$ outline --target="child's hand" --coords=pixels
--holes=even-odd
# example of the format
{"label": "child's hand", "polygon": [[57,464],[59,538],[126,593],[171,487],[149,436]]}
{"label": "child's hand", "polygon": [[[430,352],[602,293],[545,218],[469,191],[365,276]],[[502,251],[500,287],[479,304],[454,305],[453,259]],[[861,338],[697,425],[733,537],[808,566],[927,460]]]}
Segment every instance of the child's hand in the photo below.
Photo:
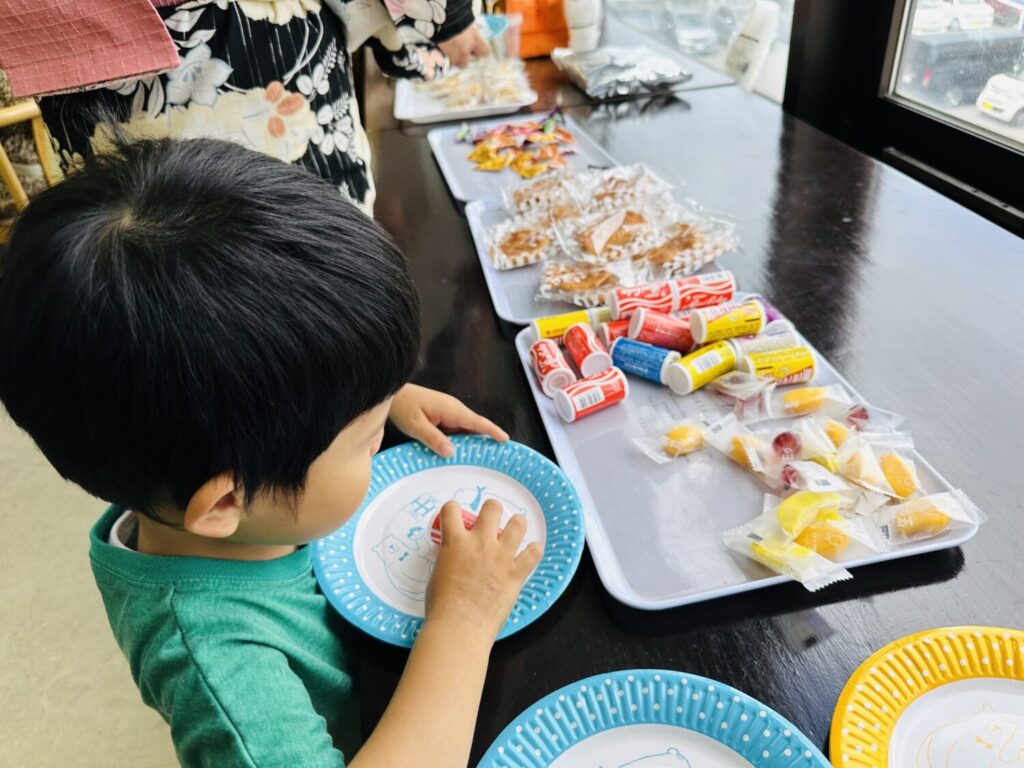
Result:
{"label": "child's hand", "polygon": [[487,42],[479,32],[474,22],[465,30],[454,37],[437,45],[440,49],[449,59],[452,64],[457,67],[463,67],[469,63],[470,58],[480,58],[488,55],[490,50]]}
{"label": "child's hand", "polygon": [[407,383],[394,397],[390,409],[389,416],[395,426],[407,435],[421,442],[446,459],[454,454],[454,447],[441,428],[487,435],[499,442],[506,442],[510,436],[492,422],[471,410],[456,398],[437,391]]}
{"label": "child's hand", "polygon": [[460,506],[455,502],[448,502],[441,509],[442,546],[426,595],[425,625],[455,625],[460,633],[469,633],[491,644],[512,610],[523,584],[540,560],[544,550],[538,542],[531,542],[517,557],[517,552],[526,532],[526,518],[521,515],[511,516],[499,538],[497,533],[502,514],[502,504],[492,499],[484,502],[474,528],[468,531],[464,527]]}

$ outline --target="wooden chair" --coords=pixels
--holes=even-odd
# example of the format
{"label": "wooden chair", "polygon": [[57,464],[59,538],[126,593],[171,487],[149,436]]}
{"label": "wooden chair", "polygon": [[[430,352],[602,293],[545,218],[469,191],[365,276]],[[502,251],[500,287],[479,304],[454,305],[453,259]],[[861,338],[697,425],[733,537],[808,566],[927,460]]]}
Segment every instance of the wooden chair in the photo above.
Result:
{"label": "wooden chair", "polygon": [[[24,122],[31,122],[34,143],[46,182],[52,186],[58,181],[48,133],[37,105],[34,101],[25,101],[0,108],[0,128]],[[0,180],[7,190],[19,211],[28,205],[28,197],[18,177],[12,164],[2,146],[0,144]],[[0,242],[6,241],[7,229],[0,221]]]}

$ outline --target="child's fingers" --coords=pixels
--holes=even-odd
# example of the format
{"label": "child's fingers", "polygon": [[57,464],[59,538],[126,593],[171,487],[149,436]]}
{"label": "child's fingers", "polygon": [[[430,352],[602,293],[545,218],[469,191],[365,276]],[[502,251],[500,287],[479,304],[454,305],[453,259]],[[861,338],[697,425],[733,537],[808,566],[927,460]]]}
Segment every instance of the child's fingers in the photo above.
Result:
{"label": "child's fingers", "polygon": [[499,540],[502,546],[509,552],[514,555],[518,549],[526,533],[527,527],[526,517],[522,514],[512,515],[504,527],[503,531]]}
{"label": "child's fingers", "polygon": [[440,513],[442,543],[446,542],[466,536],[467,534],[463,520],[461,507],[458,502],[453,501],[449,501],[442,506]]}
{"label": "child's fingers", "polygon": [[460,402],[459,410],[454,423],[448,424],[448,426],[460,429],[477,434],[486,435],[499,442],[506,442],[510,436],[503,430],[488,419],[476,413]]}
{"label": "child's fingers", "polygon": [[516,574],[524,581],[536,567],[540,561],[543,555],[543,546],[538,542],[532,542],[515,558],[515,564]]}
{"label": "child's fingers", "polygon": [[455,453],[455,448],[448,436],[436,426],[425,416],[416,418],[410,430],[411,435],[443,458],[449,458]]}
{"label": "child's fingers", "polygon": [[493,538],[497,536],[497,532],[500,524],[503,508],[499,502],[493,499],[489,499],[482,505],[473,530],[478,530],[485,536]]}

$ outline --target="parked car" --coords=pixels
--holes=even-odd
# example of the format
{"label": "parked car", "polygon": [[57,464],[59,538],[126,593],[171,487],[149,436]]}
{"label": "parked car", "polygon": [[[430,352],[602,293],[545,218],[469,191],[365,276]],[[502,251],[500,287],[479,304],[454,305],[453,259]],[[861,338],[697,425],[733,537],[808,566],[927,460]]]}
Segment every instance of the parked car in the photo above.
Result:
{"label": "parked car", "polygon": [[1024,25],[1024,1],[1020,0],[985,0],[989,5],[993,7],[995,15],[995,24],[1003,26],[1013,26],[1019,29]]}
{"label": "parked car", "polygon": [[949,28],[954,17],[949,4],[941,0],[918,0],[914,9],[911,31],[913,35],[945,33]]}
{"label": "parked car", "polygon": [[980,29],[993,27],[995,13],[994,8],[983,0],[941,0],[951,13],[951,17],[948,28],[952,31]]}
{"label": "parked car", "polygon": [[935,35],[913,36],[906,42],[898,77],[898,92],[905,96],[915,96],[940,107],[954,107],[975,101],[993,73],[1011,71],[1021,55],[1022,39],[1019,31],[1011,28],[994,27],[983,30]]}
{"label": "parked car", "polygon": [[996,119],[1018,126],[1024,126],[1024,68],[1017,67],[1014,71],[996,75],[990,79],[976,101],[976,107],[985,114]]}

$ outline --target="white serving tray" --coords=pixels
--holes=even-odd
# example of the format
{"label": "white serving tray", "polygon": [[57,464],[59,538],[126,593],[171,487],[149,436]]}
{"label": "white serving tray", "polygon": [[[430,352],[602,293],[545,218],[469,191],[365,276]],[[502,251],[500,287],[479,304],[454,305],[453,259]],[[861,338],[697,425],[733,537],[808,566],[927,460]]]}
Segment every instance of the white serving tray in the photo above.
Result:
{"label": "white serving tray", "polygon": [[[682,398],[663,387],[631,375],[628,400],[568,425],[558,417],[551,400],[542,393],[528,363],[528,350],[534,339],[531,327],[518,333],[515,345],[559,464],[575,486],[583,504],[586,523],[586,539],[603,585],[614,598],[634,608],[656,610],[689,604],[771,586],[790,580],[727,548],[722,541],[724,531],[747,522],[760,512],[765,488],[752,475],[709,448],[664,464],[655,464],[632,443],[632,438],[659,428],[675,419],[705,414],[713,418],[726,412],[711,394],[701,391]],[[976,525],[888,552],[843,562],[847,568],[958,546],[976,534]],[[950,484],[918,454],[914,454],[919,478],[924,493],[951,490]],[[859,400],[859,396],[827,360],[815,351],[819,364],[815,384],[842,383]]]}
{"label": "white serving tray", "polygon": [[[467,203],[465,213],[495,312],[502,320],[519,325],[529,325],[533,319],[580,309],[577,305],[566,302],[539,301],[535,299],[544,267],[542,263],[510,270],[497,270],[489,257],[485,239],[485,231],[490,227],[510,217],[500,198],[488,198]],[[697,272],[709,272],[721,270],[716,262],[712,261]]]}
{"label": "white serving tray", "polygon": [[449,108],[429,93],[416,87],[414,82],[407,80],[398,80],[395,91],[394,104],[394,117],[399,120],[422,124],[468,120],[490,116],[514,113],[535,103],[539,95],[531,88],[525,91],[522,99],[514,102],[473,107]]}
{"label": "white serving tray", "polygon": [[[456,143],[455,138],[462,126],[447,126],[431,129],[427,135],[428,142],[452,194],[456,199],[465,202],[490,197],[500,197],[503,190],[521,184],[524,180],[510,168],[495,172],[477,171],[474,165],[465,158],[473,150],[470,144]],[[576,153],[568,157],[570,167],[610,167],[616,164],[604,149],[585,133],[581,126],[569,116],[565,116],[565,128],[575,137]],[[524,113],[513,118],[497,119],[475,122],[470,125],[475,130],[493,127],[507,122],[543,118],[547,113]]]}

